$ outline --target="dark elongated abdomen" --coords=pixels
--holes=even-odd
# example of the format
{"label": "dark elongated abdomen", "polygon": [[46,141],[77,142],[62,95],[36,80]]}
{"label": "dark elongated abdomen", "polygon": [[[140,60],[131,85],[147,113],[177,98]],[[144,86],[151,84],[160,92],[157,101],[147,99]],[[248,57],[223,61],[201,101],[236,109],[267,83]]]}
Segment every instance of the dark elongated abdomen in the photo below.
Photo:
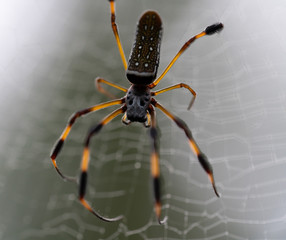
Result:
{"label": "dark elongated abdomen", "polygon": [[141,17],[138,22],[136,35],[135,42],[132,48],[128,63],[128,67],[126,71],[126,75],[129,81],[134,84],[147,85],[151,83],[155,80],[159,64],[160,52],[160,47],[162,32],[162,22],[159,15],[154,11],[146,11]]}

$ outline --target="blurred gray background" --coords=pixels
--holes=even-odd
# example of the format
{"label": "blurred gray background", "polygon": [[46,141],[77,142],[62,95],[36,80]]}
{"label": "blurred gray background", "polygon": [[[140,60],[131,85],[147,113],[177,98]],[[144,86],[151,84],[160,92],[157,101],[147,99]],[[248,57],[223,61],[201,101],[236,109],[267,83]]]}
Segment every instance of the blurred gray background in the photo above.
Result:
{"label": "blurred gray background", "polygon": [[[191,111],[186,111],[191,95],[185,90],[177,90],[158,96],[159,101],[187,122],[201,148],[208,156],[213,165],[218,189],[222,196],[219,200],[213,193],[207,177],[189,148],[184,134],[158,110],[158,122],[160,133],[163,215],[168,217],[168,222],[162,226],[157,224],[153,208],[152,188],[149,171],[150,141],[148,131],[140,125],[123,126],[118,117],[105,127],[99,135],[93,139],[89,184],[87,198],[102,215],[111,217],[123,214],[125,218],[120,222],[108,224],[97,219],[84,209],[77,200],[77,186],[72,183],[63,182],[53,168],[49,156],[51,148],[61,133],[70,115],[75,111],[109,99],[95,90],[94,80],[97,75],[128,88],[128,84],[110,25],[109,4],[107,0],[63,0],[59,1],[12,0],[0,2],[0,110],[0,239],[6,240],[25,239],[78,239],[214,239],[218,240],[235,239],[285,239],[286,186],[286,64],[285,1],[246,1],[208,0],[196,1],[178,0],[117,0],[117,21],[124,50],[128,58],[134,37],[136,23],[141,13],[147,9],[155,9],[162,17],[164,29],[159,73],[161,72],[188,38],[204,29],[207,25],[220,21],[226,26],[220,34],[200,39],[179,59],[157,88],[161,88],[180,82],[186,82],[196,90],[198,97]],[[74,127],[58,160],[59,165],[64,172],[74,176],[78,175],[84,137],[90,127],[114,109],[109,108],[80,119]],[[119,97],[122,93],[110,90]]]}

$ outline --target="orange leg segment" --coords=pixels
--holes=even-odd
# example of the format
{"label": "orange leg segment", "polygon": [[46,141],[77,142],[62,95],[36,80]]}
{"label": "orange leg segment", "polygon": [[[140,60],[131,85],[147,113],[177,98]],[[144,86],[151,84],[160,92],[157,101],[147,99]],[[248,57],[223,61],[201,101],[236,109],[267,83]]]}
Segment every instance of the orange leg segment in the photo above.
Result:
{"label": "orange leg segment", "polygon": [[103,217],[93,209],[89,203],[85,200],[86,189],[87,185],[88,169],[89,164],[90,156],[89,146],[91,138],[100,131],[103,126],[104,126],[117,116],[122,113],[123,113],[127,110],[125,105],[122,107],[114,111],[106,117],[97,125],[90,130],[88,134],[86,139],[83,153],[81,163],[81,171],[79,185],[79,200],[84,207],[93,214],[103,221],[112,222],[120,220],[124,216],[119,216],[112,218]]}
{"label": "orange leg segment", "polygon": [[70,132],[73,125],[78,118],[89,113],[111,106],[119,104],[123,104],[125,100],[122,98],[123,99],[119,99],[99,104],[79,111],[74,113],[70,118],[66,127],[62,133],[60,137],[54,146],[51,153],[50,157],[54,166],[56,170],[59,174],[64,180],[75,181],[76,181],[76,179],[72,177],[66,176],[61,172],[56,162],[56,159],[62,148],[66,139]]}
{"label": "orange leg segment", "polygon": [[193,96],[189,104],[188,109],[189,111],[192,106],[195,100],[196,96],[196,92],[188,85],[184,83],[181,83],[174,85],[157,91],[153,92],[152,91],[152,96],[155,96],[168,91],[180,88],[185,88],[189,90],[192,94]]}
{"label": "orange leg segment", "polygon": [[189,144],[193,152],[197,157],[201,165],[209,177],[210,180],[212,184],[213,189],[217,197],[220,197],[215,184],[212,167],[204,153],[202,153],[194,139],[190,130],[185,122],[181,119],[171,113],[154,99],[152,99],[152,104],[159,109],[172,120],[176,123],[178,127],[182,129],[185,133],[189,141]]}

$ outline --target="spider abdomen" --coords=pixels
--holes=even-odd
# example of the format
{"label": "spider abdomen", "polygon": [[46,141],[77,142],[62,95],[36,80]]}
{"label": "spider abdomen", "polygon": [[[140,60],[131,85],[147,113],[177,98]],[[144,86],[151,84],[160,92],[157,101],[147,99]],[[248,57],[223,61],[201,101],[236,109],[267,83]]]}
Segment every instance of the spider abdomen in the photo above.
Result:
{"label": "spider abdomen", "polygon": [[155,80],[157,74],[157,70],[159,65],[160,52],[160,48],[162,32],[162,22],[159,15],[154,11],[148,11],[143,14],[139,20],[137,27],[137,31],[135,41],[133,46],[131,52],[128,63],[128,67],[126,73],[127,78],[131,83],[141,85],[147,85],[151,83]]}

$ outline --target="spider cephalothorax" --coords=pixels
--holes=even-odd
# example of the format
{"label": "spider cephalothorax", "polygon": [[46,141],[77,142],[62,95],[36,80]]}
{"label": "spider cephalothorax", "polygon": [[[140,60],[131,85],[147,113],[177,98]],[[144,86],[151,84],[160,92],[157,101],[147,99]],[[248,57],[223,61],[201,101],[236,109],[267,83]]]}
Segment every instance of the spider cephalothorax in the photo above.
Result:
{"label": "spider cephalothorax", "polygon": [[148,86],[132,85],[128,90],[126,97],[126,104],[127,108],[126,112],[127,116],[127,119],[132,122],[146,122],[147,120],[147,111],[149,107],[151,100],[151,95],[150,90]]}

